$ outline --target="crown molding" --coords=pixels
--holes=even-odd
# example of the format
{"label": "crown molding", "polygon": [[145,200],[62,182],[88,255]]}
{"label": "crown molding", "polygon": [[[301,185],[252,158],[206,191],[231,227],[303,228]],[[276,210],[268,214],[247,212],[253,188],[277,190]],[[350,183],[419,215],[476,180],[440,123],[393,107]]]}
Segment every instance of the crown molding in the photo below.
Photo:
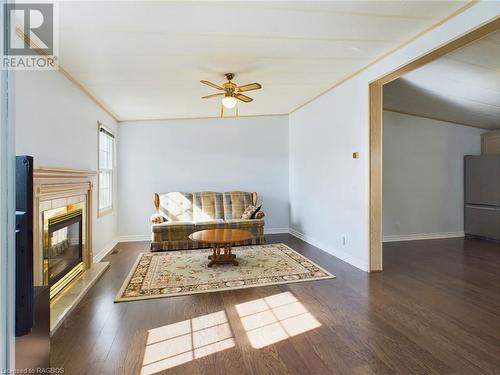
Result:
{"label": "crown molding", "polygon": [[199,120],[216,119],[223,120],[247,118],[260,117],[281,117],[288,116],[288,113],[282,113],[280,114],[266,114],[252,115],[230,116],[226,116],[222,117],[218,116],[198,117],[193,117],[171,118],[165,118],[143,119],[124,119],[119,121],[118,124],[128,122],[159,122],[172,121],[195,120]]}
{"label": "crown molding", "polygon": [[58,68],[57,71],[66,77],[70,81],[74,84],[91,100],[100,108],[116,121],[118,123],[120,120],[118,116],[107,106],[99,100],[92,94],[76,79],[66,70],[58,63],[57,64]]}

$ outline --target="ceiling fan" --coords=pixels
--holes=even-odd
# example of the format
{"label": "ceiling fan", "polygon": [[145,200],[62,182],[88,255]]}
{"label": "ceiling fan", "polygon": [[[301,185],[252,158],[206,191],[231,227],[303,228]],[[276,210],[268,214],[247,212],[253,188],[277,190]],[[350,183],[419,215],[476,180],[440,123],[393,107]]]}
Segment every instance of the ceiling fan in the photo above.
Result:
{"label": "ceiling fan", "polygon": [[[208,81],[202,80],[200,82],[223,92],[209,95],[202,97],[202,99],[206,99],[221,96],[223,96],[222,100],[221,111],[221,118],[223,115],[224,107],[228,109],[233,109],[236,105],[238,100],[242,101],[246,103],[253,101],[253,99],[246,95],[241,93],[244,92],[260,89],[262,88],[262,85],[258,83],[252,83],[240,86],[239,86],[232,82],[234,75],[233,73],[226,73],[225,75],[228,81],[224,83],[220,86],[216,84],[212,83]],[[236,107],[237,114],[238,116],[238,110]]]}

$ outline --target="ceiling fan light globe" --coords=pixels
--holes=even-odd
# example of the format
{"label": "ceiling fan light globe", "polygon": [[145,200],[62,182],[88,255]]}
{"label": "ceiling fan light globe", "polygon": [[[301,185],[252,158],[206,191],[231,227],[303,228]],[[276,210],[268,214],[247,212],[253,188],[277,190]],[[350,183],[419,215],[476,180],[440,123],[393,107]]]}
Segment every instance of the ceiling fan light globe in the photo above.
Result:
{"label": "ceiling fan light globe", "polygon": [[237,99],[233,97],[229,96],[225,96],[222,100],[222,104],[225,108],[230,109],[234,108],[237,102]]}

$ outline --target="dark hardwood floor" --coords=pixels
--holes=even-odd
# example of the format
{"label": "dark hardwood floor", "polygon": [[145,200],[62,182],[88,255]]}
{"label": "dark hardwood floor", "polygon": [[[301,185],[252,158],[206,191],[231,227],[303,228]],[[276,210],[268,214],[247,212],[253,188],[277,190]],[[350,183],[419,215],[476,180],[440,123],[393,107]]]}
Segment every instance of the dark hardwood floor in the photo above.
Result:
{"label": "dark hardwood floor", "polygon": [[[64,367],[66,374],[141,374],[148,330],[225,310],[234,339],[234,346],[170,368],[161,374],[469,374],[500,374],[500,245],[477,240],[451,239],[389,243],[384,246],[384,273],[367,274],[289,235],[268,235],[268,242],[283,242],[335,274],[335,279],[114,304],[113,300],[139,252],[149,251],[147,242],[121,243],[116,247],[117,253],[105,257],[112,265],[52,338],[51,366]],[[253,348],[236,310],[235,305],[286,292],[291,293],[322,326],[257,349]]]}

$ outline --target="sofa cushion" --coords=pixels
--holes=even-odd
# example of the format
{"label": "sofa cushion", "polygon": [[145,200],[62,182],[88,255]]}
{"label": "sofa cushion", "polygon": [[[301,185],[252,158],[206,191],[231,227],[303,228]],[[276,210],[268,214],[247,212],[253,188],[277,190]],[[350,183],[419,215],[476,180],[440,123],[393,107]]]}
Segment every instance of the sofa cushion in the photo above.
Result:
{"label": "sofa cushion", "polygon": [[173,241],[186,240],[189,235],[195,231],[195,226],[193,222],[170,222],[166,222],[152,225],[153,237],[155,241]]}
{"label": "sofa cushion", "polygon": [[191,221],[177,221],[173,222],[169,221],[163,221],[165,222],[154,224],[152,226],[152,230],[155,231],[160,231],[166,228],[172,228],[182,226],[190,225],[194,225],[195,224]]}
{"label": "sofa cushion", "polygon": [[193,193],[173,192],[161,194],[159,196],[160,204],[159,211],[161,215],[170,222],[183,221],[193,221]]}
{"label": "sofa cushion", "polygon": [[224,219],[223,210],[223,206],[222,193],[214,192],[194,192],[193,195],[193,201],[194,205],[193,210],[193,217],[194,221],[198,222],[207,221],[213,220]]}
{"label": "sofa cushion", "polygon": [[263,236],[264,226],[264,220],[253,219],[249,220],[239,219],[231,219],[226,222],[227,228],[232,229],[238,229],[247,230],[251,232],[254,237]]}
{"label": "sofa cushion", "polygon": [[219,220],[210,221],[202,222],[195,222],[194,225],[194,231],[198,231],[212,229],[223,229],[227,227],[227,223],[223,220],[219,219]]}
{"label": "sofa cushion", "polygon": [[227,220],[236,219],[240,219],[246,207],[250,205],[254,204],[253,199],[253,193],[235,191],[223,193],[224,213],[224,219]]}

